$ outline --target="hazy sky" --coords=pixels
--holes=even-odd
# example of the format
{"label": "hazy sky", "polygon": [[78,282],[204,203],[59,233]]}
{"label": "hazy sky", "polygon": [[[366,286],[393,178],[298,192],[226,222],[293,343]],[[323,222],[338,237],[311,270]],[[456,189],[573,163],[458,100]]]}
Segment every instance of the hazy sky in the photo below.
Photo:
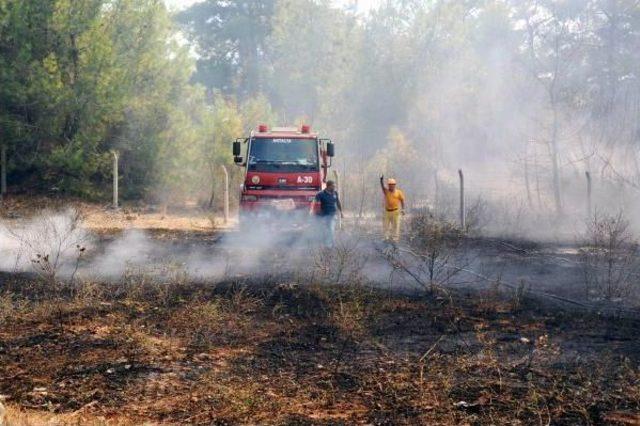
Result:
{"label": "hazy sky", "polygon": [[[179,9],[187,7],[201,0],[165,0],[166,4],[172,9]],[[358,6],[361,11],[365,11],[376,5],[380,0],[358,0]],[[355,0],[334,0],[335,3],[340,4],[348,4],[353,2]]]}

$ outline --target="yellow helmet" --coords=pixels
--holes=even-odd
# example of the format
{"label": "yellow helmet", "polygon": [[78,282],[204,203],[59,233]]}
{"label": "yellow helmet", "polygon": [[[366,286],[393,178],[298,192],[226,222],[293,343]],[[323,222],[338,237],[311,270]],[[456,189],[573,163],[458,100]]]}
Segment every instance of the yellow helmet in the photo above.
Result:
{"label": "yellow helmet", "polygon": [[390,185],[395,185],[397,183],[395,179],[393,178],[389,178],[387,183]]}

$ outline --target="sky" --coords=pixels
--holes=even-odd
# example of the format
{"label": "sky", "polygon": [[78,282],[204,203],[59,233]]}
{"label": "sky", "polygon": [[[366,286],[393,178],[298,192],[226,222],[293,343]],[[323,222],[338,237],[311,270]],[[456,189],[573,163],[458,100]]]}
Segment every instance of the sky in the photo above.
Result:
{"label": "sky", "polygon": [[[185,8],[202,0],[165,0],[166,4],[173,10]],[[366,11],[370,9],[376,5],[381,0],[358,0],[358,6],[360,11]],[[356,0],[334,0],[335,4],[346,5]]]}

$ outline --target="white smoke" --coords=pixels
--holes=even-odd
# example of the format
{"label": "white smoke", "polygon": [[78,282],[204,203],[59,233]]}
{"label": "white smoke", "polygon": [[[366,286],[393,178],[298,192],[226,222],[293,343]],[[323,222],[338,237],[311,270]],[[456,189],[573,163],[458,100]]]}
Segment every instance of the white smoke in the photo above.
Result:
{"label": "white smoke", "polygon": [[112,281],[117,281],[130,274],[143,274],[153,276],[165,276],[171,271],[181,271],[192,279],[214,281],[232,277],[278,273],[315,268],[321,251],[320,233],[324,231],[322,225],[311,224],[300,229],[291,229],[291,225],[285,220],[261,220],[264,226],[252,225],[244,232],[223,232],[217,241],[162,240],[155,239],[143,230],[129,229],[114,238],[99,238],[84,227],[80,216],[73,209],[62,213],[44,212],[29,220],[14,223],[0,222],[0,271],[35,273],[63,279],[74,277]]}
{"label": "white smoke", "polygon": [[87,250],[93,246],[94,238],[88,231],[81,226],[82,221],[78,212],[71,209],[63,213],[45,212],[32,219],[18,223],[10,224],[0,222],[0,270],[20,272],[33,271],[49,275],[68,270],[73,267],[73,263],[78,261]]}

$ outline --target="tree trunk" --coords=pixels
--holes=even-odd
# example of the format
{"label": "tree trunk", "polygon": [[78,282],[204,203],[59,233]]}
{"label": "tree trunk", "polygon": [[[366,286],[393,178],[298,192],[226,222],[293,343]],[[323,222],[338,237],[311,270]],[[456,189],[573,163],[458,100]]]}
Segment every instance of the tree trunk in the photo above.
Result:
{"label": "tree trunk", "polygon": [[555,210],[558,215],[562,214],[561,190],[560,183],[560,175],[558,159],[559,155],[558,150],[558,143],[557,139],[558,129],[558,117],[557,106],[554,101],[553,110],[553,123],[552,136],[550,145],[551,151],[552,171]]}
{"label": "tree trunk", "polygon": [[118,209],[119,207],[119,156],[116,151],[112,151],[113,160],[112,183],[113,187],[112,192],[112,204],[114,209]]}
{"label": "tree trunk", "polygon": [[223,164],[221,167],[223,171],[224,175],[224,211],[223,209],[224,215],[224,221],[225,225],[228,224],[229,220],[229,175],[227,169]]}
{"label": "tree trunk", "polygon": [[213,207],[214,202],[215,198],[215,190],[212,184],[211,192],[208,204],[207,206],[210,211]]}
{"label": "tree trunk", "polygon": [[536,192],[538,209],[541,210],[542,208],[542,200],[540,186],[540,182],[539,169],[537,151],[537,147],[534,143],[534,168],[535,176]]}

